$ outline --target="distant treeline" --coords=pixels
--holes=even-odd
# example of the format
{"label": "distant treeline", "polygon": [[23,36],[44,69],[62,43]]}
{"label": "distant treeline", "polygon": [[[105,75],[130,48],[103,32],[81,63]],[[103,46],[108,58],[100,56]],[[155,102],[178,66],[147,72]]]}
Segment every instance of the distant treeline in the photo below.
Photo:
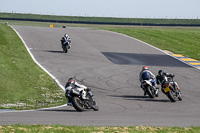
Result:
{"label": "distant treeline", "polygon": [[87,24],[96,24],[115,25],[133,25],[152,26],[200,26],[200,19],[161,19],[141,18],[122,18],[102,17],[88,17],[68,16],[61,16],[43,15],[29,14],[9,13],[0,13],[0,20],[9,20],[28,21],[44,22],[61,23],[68,23]]}

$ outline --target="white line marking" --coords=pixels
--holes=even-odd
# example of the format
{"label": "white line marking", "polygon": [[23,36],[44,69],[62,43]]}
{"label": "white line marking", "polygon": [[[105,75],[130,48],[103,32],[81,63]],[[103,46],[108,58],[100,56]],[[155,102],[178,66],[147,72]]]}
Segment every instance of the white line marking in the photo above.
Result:
{"label": "white line marking", "polygon": [[[65,89],[57,79],[51,74],[40,64],[39,64],[30,51],[30,49],[31,49],[33,48],[28,48],[25,42],[19,33],[11,26],[10,26],[17,34],[20,38],[24,44],[24,45],[29,53],[34,62],[43,69],[46,73],[50,75],[54,81],[58,84],[59,87],[63,89],[64,92],[65,90]],[[187,63],[181,60],[180,59],[173,56],[168,53],[167,53],[162,50],[147,43],[137,39],[124,34],[111,31],[101,30],[99,31],[109,32],[120,35],[136,40],[149,46],[170,56],[188,65],[192,67],[200,70],[200,67],[197,67],[199,68],[193,66],[193,65]],[[43,110],[41,109],[37,109],[35,110],[30,110],[14,111],[10,111],[0,112],[0,113],[11,112],[21,112],[32,111]],[[46,109],[58,108],[61,107],[65,106],[67,105],[62,105],[60,106],[48,108],[43,108]]]}
{"label": "white line marking", "polygon": [[[37,61],[34,57],[32,53],[31,54],[30,49],[31,49],[33,48],[28,48],[28,47],[23,39],[19,33],[11,26],[10,26],[16,33],[19,37],[23,43],[27,50],[34,62],[46,72],[58,85],[64,92],[65,90],[65,89],[57,79],[40,64],[39,65],[39,61],[38,63]],[[0,112],[0,113],[11,112],[21,112],[32,111],[43,110],[41,109],[37,109],[35,110],[30,110],[16,111],[17,110],[13,111],[8,111]],[[62,107],[67,105],[61,105],[61,106],[46,108],[44,109],[48,109],[57,108]]]}
{"label": "white line marking", "polygon": [[63,105],[54,107],[46,108],[37,109],[29,110],[17,110],[3,111],[1,112],[0,110],[0,114],[1,113],[16,112],[25,112],[36,111],[40,111],[50,109],[61,108],[59,107],[69,106],[66,104]]}
{"label": "white line marking", "polygon": [[29,49],[25,42],[19,33],[11,26],[11,27],[17,34],[20,38],[24,44],[31,57],[35,63],[39,66],[48,74],[50,75],[48,76],[51,76],[54,81],[59,85],[59,87],[63,89],[64,92],[65,89],[61,84],[56,78],[57,77],[55,77],[50,73],[40,64],[39,65],[39,61],[38,63],[37,61],[34,57],[32,53],[31,54],[30,49],[33,49],[31,48]]}

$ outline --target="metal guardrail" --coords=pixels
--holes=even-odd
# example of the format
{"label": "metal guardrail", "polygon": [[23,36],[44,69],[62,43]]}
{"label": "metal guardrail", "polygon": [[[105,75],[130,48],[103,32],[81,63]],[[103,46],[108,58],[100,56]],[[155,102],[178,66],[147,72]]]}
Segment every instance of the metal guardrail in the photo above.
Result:
{"label": "metal guardrail", "polygon": [[130,23],[114,22],[99,22],[83,21],[74,21],[58,20],[54,20],[38,19],[31,19],[15,18],[0,18],[0,20],[10,20],[25,21],[43,22],[61,23],[68,23],[83,24],[93,24],[108,25],[128,25],[143,26],[182,26],[195,27],[199,27],[200,25],[200,24],[161,24],[145,23]]}

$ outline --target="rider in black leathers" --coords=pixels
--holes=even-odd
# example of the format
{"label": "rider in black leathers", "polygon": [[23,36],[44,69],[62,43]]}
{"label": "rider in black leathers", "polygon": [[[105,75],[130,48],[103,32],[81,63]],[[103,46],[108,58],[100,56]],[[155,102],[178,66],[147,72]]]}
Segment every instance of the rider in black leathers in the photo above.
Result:
{"label": "rider in black leathers", "polygon": [[173,86],[176,90],[177,87],[175,83],[172,79],[175,75],[174,74],[166,73],[162,70],[160,70],[159,69],[158,74],[156,77],[157,84],[160,84],[162,86],[163,83],[166,82],[165,76],[169,79],[167,79],[171,85],[173,85]]}

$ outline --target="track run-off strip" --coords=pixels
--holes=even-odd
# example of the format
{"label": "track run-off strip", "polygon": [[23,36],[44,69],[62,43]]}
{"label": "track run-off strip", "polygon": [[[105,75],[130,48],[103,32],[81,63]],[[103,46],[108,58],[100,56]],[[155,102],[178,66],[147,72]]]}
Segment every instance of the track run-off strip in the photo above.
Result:
{"label": "track run-off strip", "polygon": [[190,65],[198,69],[200,69],[200,61],[190,58],[182,56],[184,55],[178,54],[170,54],[173,56],[184,62],[185,62]]}

